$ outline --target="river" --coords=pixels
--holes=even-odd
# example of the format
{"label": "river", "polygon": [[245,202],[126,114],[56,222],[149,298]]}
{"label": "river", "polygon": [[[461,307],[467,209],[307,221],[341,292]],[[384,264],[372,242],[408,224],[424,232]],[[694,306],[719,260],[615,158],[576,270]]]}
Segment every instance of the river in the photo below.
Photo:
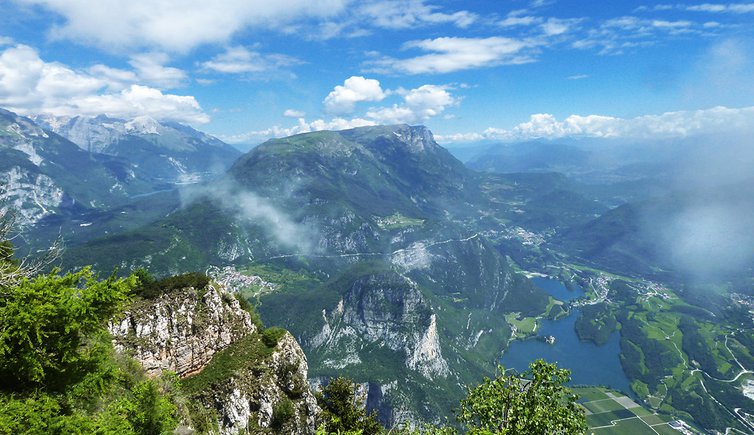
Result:
{"label": "river", "polygon": [[[556,320],[541,320],[537,331],[540,336],[555,336],[555,343],[551,345],[536,339],[512,342],[501,359],[501,364],[505,367],[522,371],[528,368],[528,364],[535,359],[542,358],[549,362],[557,362],[559,367],[571,369],[573,384],[605,385],[628,394],[631,393],[630,384],[622,369],[619,358],[620,350],[620,336],[616,331],[604,345],[598,346],[590,342],[580,341],[575,331],[574,324],[579,314],[578,310],[574,310],[567,317]],[[578,288],[570,292],[560,281],[544,278],[533,278],[533,282],[557,299],[565,301],[577,298],[583,294],[583,290]]]}

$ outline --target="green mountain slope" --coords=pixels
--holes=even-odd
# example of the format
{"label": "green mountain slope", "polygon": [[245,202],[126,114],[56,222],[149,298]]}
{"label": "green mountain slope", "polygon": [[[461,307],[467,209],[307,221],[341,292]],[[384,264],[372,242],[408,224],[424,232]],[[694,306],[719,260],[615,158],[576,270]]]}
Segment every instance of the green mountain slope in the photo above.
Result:
{"label": "green mountain slope", "polygon": [[67,264],[94,263],[101,270],[144,266],[161,273],[205,268],[209,265],[232,265],[249,274],[261,272],[272,281],[285,283],[275,291],[260,295],[260,310],[266,322],[287,327],[298,337],[311,361],[311,375],[317,379],[342,374],[371,385],[371,403],[388,423],[411,417],[431,418],[446,413],[464,393],[461,385],[474,383],[494,368],[495,361],[511,336],[504,314],[514,311],[533,316],[545,312],[550,299],[519,274],[481,231],[490,222],[519,219],[513,208],[529,206],[520,197],[525,191],[552,192],[569,184],[561,177],[550,175],[513,176],[481,175],[469,170],[434,142],[427,128],[402,126],[359,128],[341,132],[320,132],[267,141],[238,160],[223,179],[190,191],[184,196],[185,206],[149,226],[92,241],[67,253]]}

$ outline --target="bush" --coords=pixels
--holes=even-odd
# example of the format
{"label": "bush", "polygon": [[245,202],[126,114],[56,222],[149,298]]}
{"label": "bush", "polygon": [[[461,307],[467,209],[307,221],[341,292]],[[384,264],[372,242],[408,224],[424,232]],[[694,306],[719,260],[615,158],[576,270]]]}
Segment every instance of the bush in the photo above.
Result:
{"label": "bush", "polygon": [[586,421],[583,409],[576,404],[577,396],[564,386],[570,379],[570,371],[561,369],[540,359],[532,362],[522,376],[507,375],[502,367],[498,367],[498,376],[494,379],[485,378],[482,384],[469,390],[467,397],[461,401],[461,407],[458,413],[458,420],[466,426],[471,434],[584,434],[587,429]]}
{"label": "bush", "polygon": [[364,398],[357,395],[355,382],[345,378],[334,378],[327,385],[315,394],[318,404],[322,410],[320,417],[323,421],[324,430],[328,433],[358,433],[364,435],[370,435],[382,433],[384,429],[377,421],[374,413],[367,413],[363,405]]}
{"label": "bush", "polygon": [[197,289],[203,289],[209,284],[210,278],[205,274],[198,272],[191,272],[158,280],[153,277],[153,276],[143,269],[139,269],[134,273],[139,279],[140,284],[135,290],[136,295],[140,296],[146,299],[154,299],[162,295],[172,291],[190,287]]}
{"label": "bush", "polygon": [[174,428],[178,424],[174,417],[176,408],[162,393],[156,384],[152,379],[138,383],[132,390],[133,398],[125,401],[124,407],[127,411],[127,418],[137,433],[147,435],[158,435]]}
{"label": "bush", "polygon": [[272,327],[265,329],[262,333],[262,340],[266,346],[271,348],[276,346],[279,341],[287,332],[285,329],[277,327]]}
{"label": "bush", "polygon": [[293,402],[287,398],[280,401],[273,406],[273,410],[271,422],[271,428],[279,430],[292,419],[295,414]]}
{"label": "bush", "polygon": [[21,390],[43,386],[50,389],[60,389],[78,380],[91,367],[98,365],[102,356],[98,348],[86,345],[92,338],[105,331],[107,322],[121,309],[135,283],[135,278],[117,279],[113,276],[100,282],[88,267],[78,272],[58,276],[55,271],[48,275],[40,275],[32,279],[23,279],[20,284],[7,289],[7,297],[0,300],[0,376],[3,380],[3,389]]}

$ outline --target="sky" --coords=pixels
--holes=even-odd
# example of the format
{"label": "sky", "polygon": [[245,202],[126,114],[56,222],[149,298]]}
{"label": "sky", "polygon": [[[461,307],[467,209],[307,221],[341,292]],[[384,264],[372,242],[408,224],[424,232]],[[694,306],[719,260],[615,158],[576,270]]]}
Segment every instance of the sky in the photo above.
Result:
{"label": "sky", "polygon": [[427,125],[440,143],[452,146],[486,140],[508,141],[565,137],[672,138],[754,126],[754,3],[524,0],[386,0],[364,1],[334,0],[128,0],[0,0],[0,106],[24,115],[45,114],[67,116],[104,114],[120,118],[147,116],[186,123],[244,149],[270,138],[323,129],[340,129],[366,125],[406,123]]}

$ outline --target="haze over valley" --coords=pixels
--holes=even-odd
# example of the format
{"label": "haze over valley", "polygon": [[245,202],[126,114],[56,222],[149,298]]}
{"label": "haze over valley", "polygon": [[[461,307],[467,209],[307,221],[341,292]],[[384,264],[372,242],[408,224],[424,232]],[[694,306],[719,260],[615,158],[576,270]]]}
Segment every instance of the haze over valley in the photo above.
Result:
{"label": "haze over valley", "polygon": [[[499,365],[522,373],[539,357],[569,370],[590,433],[754,433],[754,111],[753,4],[702,2],[587,5],[572,1],[434,2],[419,0],[298,2],[201,5],[166,2],[102,3],[13,0],[0,19],[0,216],[0,278],[13,263],[42,274],[94,270],[101,279],[134,275],[134,289],[94,341],[136,360],[139,368],[111,363],[133,376],[100,394],[142,397],[127,388],[153,378],[175,407],[164,426],[203,433],[314,433],[324,417],[321,390],[335,378],[351,378],[363,394],[363,404],[383,428],[418,428],[426,424],[468,429],[458,415],[459,401]],[[118,414],[103,405],[83,405],[74,392],[90,378],[58,365],[66,381],[52,388],[38,378],[0,390],[0,405],[11,409],[15,395],[51,394],[59,417]],[[9,273],[0,288],[23,288],[22,280]],[[17,351],[0,348],[0,357],[11,360]]]}

